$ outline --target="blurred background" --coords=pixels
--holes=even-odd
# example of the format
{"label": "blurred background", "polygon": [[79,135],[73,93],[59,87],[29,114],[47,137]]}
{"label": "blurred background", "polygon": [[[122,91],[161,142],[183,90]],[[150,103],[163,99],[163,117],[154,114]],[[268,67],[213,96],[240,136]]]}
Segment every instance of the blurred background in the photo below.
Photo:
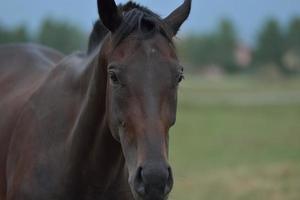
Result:
{"label": "blurred background", "polygon": [[[180,97],[177,123],[171,132],[170,155],[176,179],[175,187],[170,199],[179,200],[221,200],[260,200],[264,199],[277,200],[300,200],[300,0],[263,0],[259,1],[247,0],[194,0],[191,16],[175,40],[182,62],[185,66],[186,76],[179,93]],[[53,0],[49,1],[33,0],[0,0],[0,44],[22,42],[31,42],[40,43],[55,48],[67,54],[76,50],[85,50],[87,46],[87,38],[97,17],[96,1]],[[180,4],[183,0],[139,0],[138,2],[152,9],[164,17]],[[118,4],[126,1],[117,0]]]}

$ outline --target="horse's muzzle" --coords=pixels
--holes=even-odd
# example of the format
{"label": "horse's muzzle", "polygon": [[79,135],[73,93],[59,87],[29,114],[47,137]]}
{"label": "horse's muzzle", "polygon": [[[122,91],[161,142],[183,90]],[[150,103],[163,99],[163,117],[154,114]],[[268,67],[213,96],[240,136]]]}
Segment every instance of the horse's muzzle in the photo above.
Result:
{"label": "horse's muzzle", "polygon": [[165,200],[172,189],[173,185],[173,177],[171,169],[169,165],[163,164],[152,164],[148,165],[144,165],[143,167],[139,167],[136,172],[133,185],[135,191],[141,199],[146,200]]}

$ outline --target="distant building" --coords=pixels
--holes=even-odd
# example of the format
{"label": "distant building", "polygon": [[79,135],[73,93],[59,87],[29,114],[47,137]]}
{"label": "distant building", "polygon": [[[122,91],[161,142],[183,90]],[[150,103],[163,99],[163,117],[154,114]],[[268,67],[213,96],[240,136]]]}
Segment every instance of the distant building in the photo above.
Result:
{"label": "distant building", "polygon": [[235,57],[235,61],[237,65],[243,68],[247,68],[251,63],[253,58],[252,53],[252,52],[251,48],[245,45],[246,44],[239,43],[236,48],[234,53]]}

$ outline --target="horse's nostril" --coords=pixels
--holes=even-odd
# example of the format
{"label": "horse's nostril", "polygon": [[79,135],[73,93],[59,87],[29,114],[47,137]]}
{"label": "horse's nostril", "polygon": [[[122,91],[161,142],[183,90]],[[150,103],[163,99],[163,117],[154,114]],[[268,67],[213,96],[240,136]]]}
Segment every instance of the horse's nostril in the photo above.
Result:
{"label": "horse's nostril", "polygon": [[134,188],[137,194],[138,194],[143,197],[151,195],[160,196],[158,197],[163,197],[167,196],[170,192],[172,188],[173,184],[173,180],[172,171],[170,167],[155,166],[151,165],[153,166],[148,166],[140,167],[137,169],[134,181]]}
{"label": "horse's nostril", "polygon": [[146,192],[145,187],[144,180],[143,182],[143,177],[142,173],[143,169],[142,167],[139,167],[137,170],[134,182],[134,188],[139,195],[144,196]]}
{"label": "horse's nostril", "polygon": [[166,196],[167,195],[171,192],[173,185],[173,176],[171,167],[168,167],[168,174],[167,185],[166,183],[165,188],[164,192]]}

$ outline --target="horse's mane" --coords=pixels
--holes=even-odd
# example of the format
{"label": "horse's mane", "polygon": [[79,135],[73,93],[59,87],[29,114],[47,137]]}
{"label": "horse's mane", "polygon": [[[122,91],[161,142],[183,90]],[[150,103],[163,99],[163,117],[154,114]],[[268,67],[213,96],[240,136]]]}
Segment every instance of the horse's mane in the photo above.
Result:
{"label": "horse's mane", "polygon": [[[144,38],[154,35],[154,33],[159,32],[167,38],[172,43],[172,39],[171,32],[159,15],[158,15],[146,7],[140,5],[134,2],[130,1],[125,4],[119,4],[118,8],[123,15],[123,22],[120,26],[118,30],[113,34],[113,41],[114,45],[118,44],[130,34],[135,31],[137,31],[139,36]],[[88,53],[92,52],[101,42],[110,31],[105,27],[99,18],[95,23],[92,31],[89,38]]]}

